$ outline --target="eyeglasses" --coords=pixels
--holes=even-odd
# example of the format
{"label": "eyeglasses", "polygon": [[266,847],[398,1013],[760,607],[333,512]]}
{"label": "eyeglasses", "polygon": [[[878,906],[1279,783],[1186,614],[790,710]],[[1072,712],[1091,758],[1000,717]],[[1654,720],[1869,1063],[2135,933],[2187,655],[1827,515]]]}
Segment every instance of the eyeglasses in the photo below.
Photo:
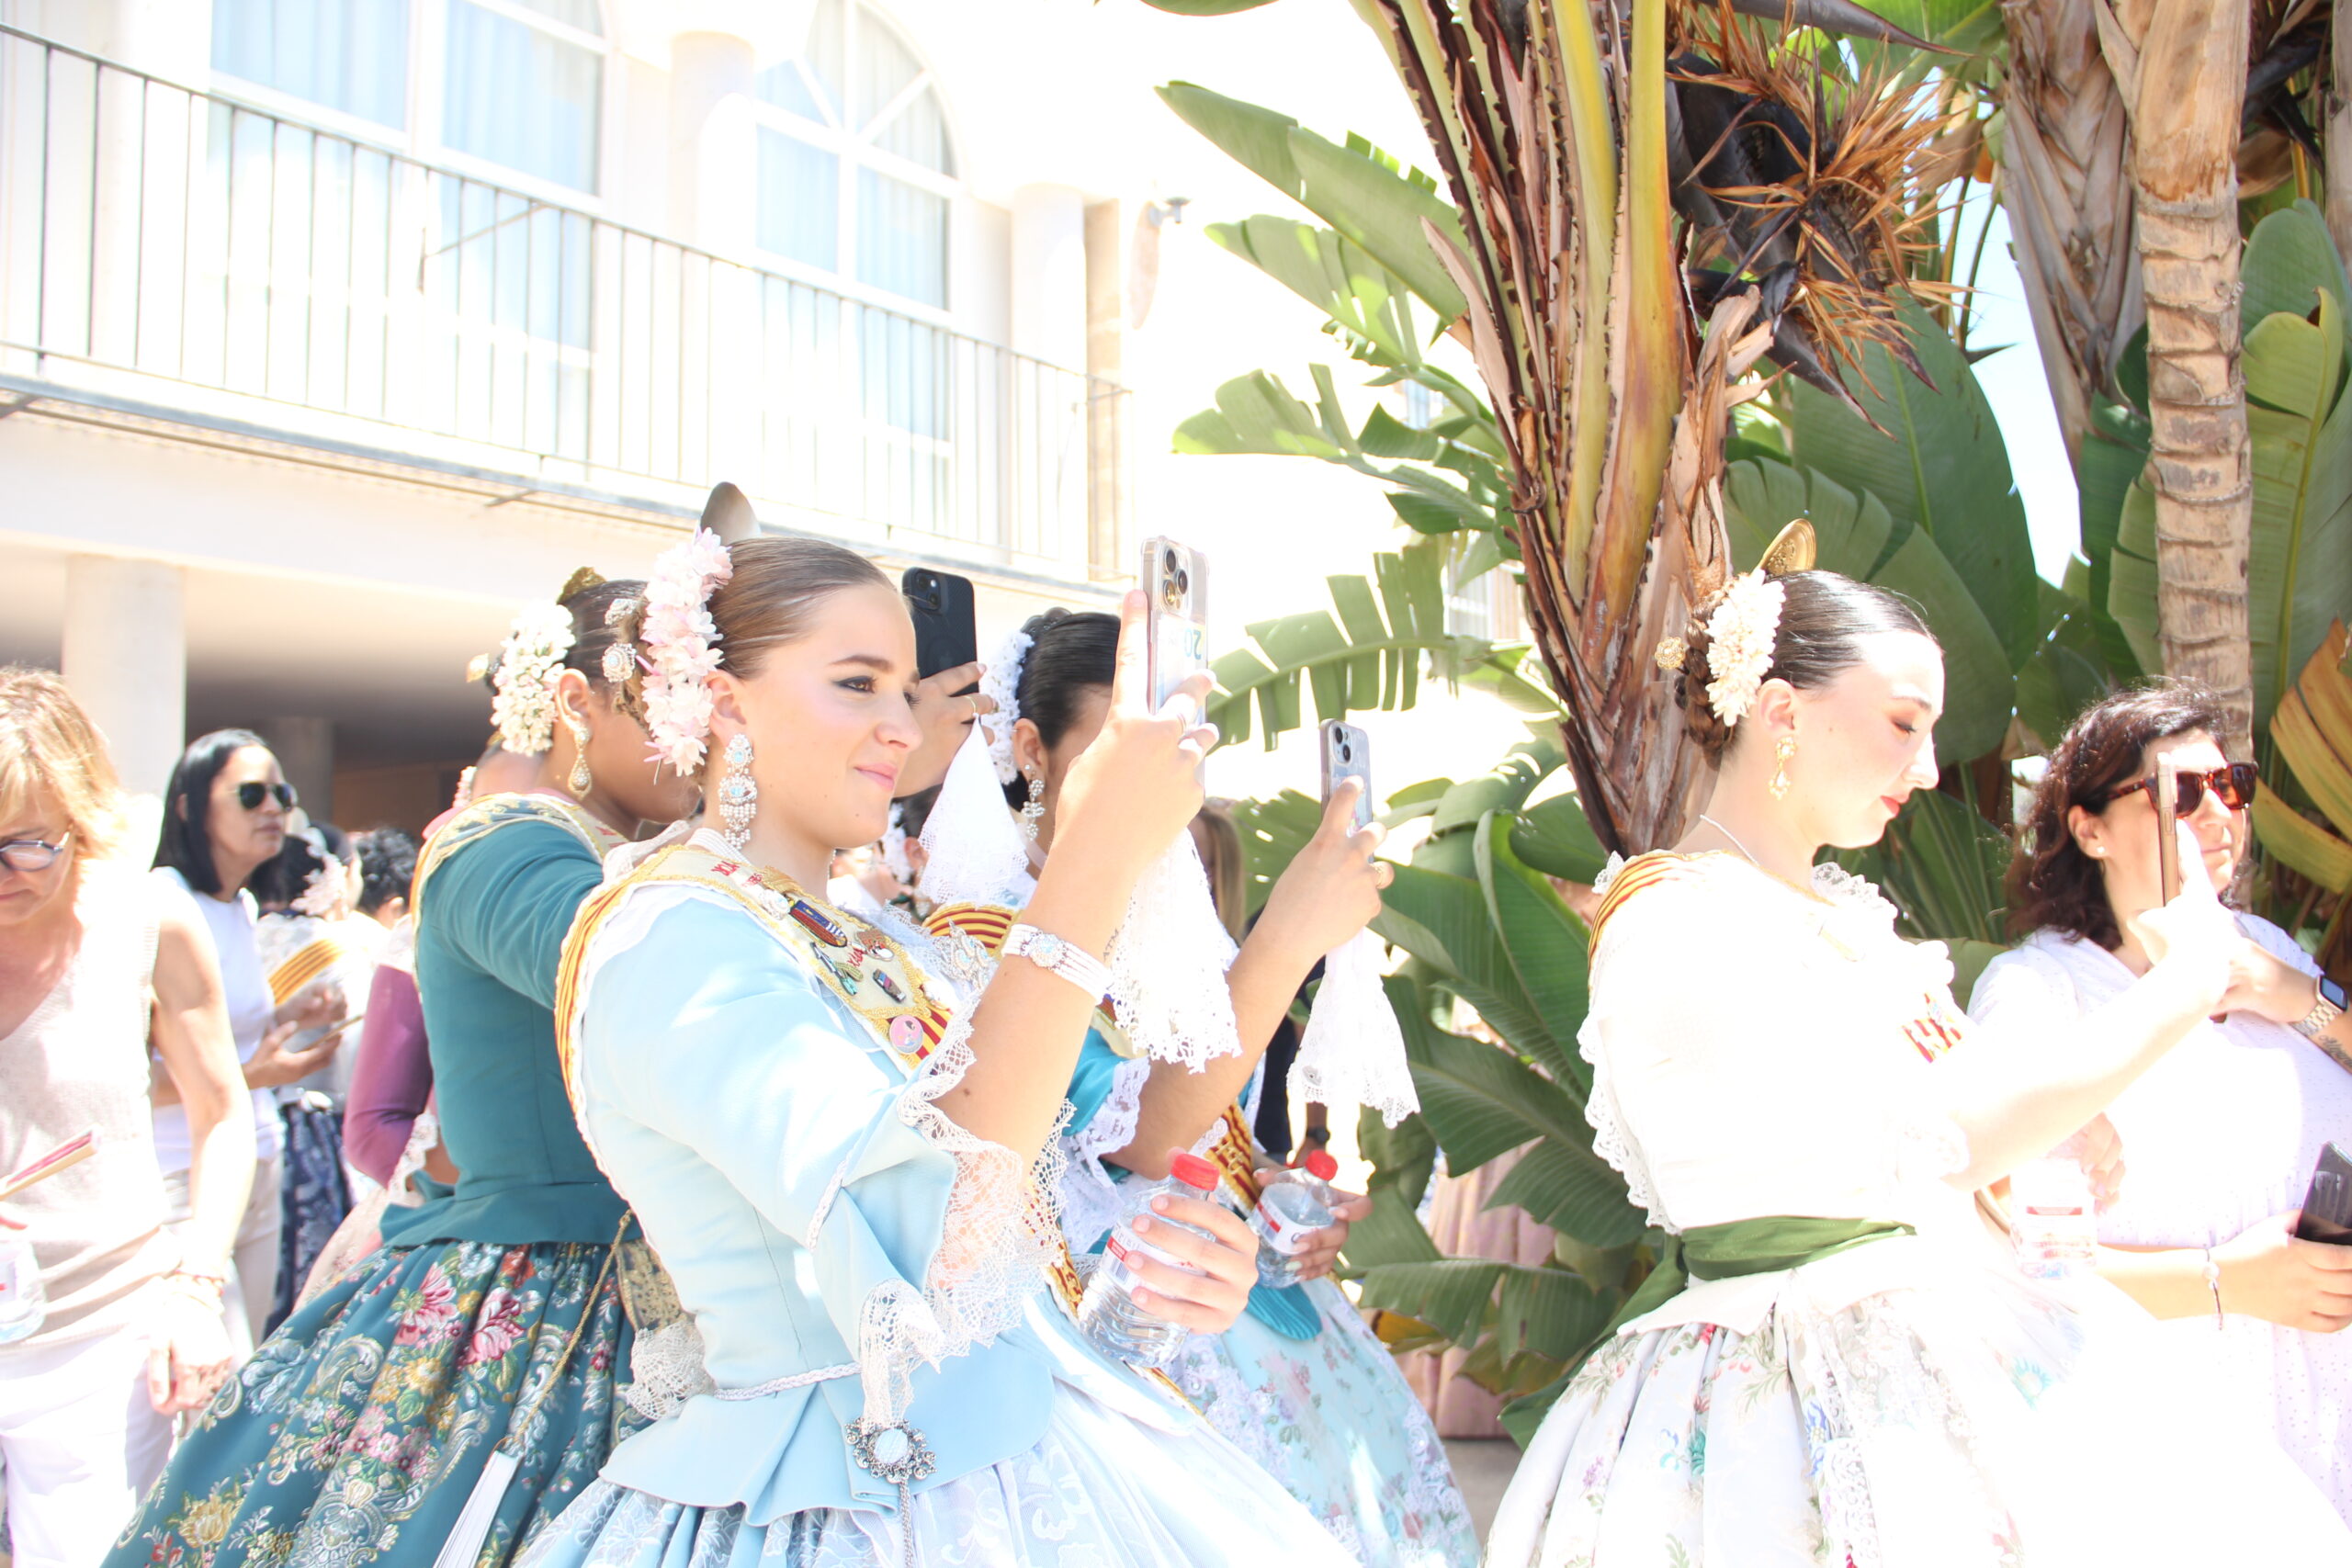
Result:
{"label": "eyeglasses", "polygon": [[236,798],[241,807],[249,812],[259,810],[266,799],[274,795],[281,809],[289,811],[293,809],[299,797],[296,789],[288,783],[266,784],[257,781],[246,781],[236,785]]}
{"label": "eyeglasses", "polygon": [[[2203,772],[2181,771],[2176,775],[2177,789],[2175,813],[2182,818],[2192,815],[2201,804],[2205,792],[2210,789],[2226,808],[2234,811],[2247,809],[2254,797],[2258,772],[2256,764],[2243,761]],[[2154,801],[2157,778],[2153,774],[2110,792],[2103,804],[2111,804],[2132,794],[2144,789]]]}
{"label": "eyeglasses", "polygon": [[55,845],[39,840],[24,839],[0,841],[0,862],[17,873],[34,874],[49,870],[65,852],[73,837],[70,829]]}

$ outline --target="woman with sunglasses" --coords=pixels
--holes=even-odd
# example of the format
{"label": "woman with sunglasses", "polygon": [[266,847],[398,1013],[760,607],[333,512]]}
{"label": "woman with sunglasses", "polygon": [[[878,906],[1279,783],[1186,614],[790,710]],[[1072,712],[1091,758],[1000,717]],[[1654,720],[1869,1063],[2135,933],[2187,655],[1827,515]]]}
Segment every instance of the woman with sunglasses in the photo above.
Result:
{"label": "woman with sunglasses", "polygon": [[[2187,1351],[2219,1361],[2222,1379],[2352,1521],[2352,1248],[2303,1241],[2290,1235],[2319,1150],[2330,1140],[2352,1141],[2352,1020],[2342,1014],[2343,995],[2284,930],[2243,912],[2233,1010],[2199,1027],[2109,1108],[2129,1167],[2120,1197],[2101,1213],[2098,1270],[2162,1319]],[[2227,763],[2217,740],[2223,716],[2208,692],[2169,682],[2111,695],[2079,716],[2051,757],[2011,877],[2011,910],[2027,941],[1989,965],[1973,993],[1974,1017],[2066,1041],[2083,1015],[2119,996],[2151,966],[2134,922],[2159,901],[2154,770],[2177,769],[2177,813],[2203,852],[2201,865],[2183,859],[2180,873],[2228,888],[2245,841],[2255,766]]]}
{"label": "woman with sunglasses", "polygon": [[[284,1134],[277,1093],[326,1064],[342,1037],[314,1033],[342,1014],[340,998],[322,988],[279,1004],[273,997],[257,952],[258,905],[247,884],[283,849],[297,797],[265,740],[249,730],[225,729],[204,735],[187,748],[166,786],[163,831],[155,860],[157,878],[189,897],[208,927],[216,951],[232,1030],[251,1100],[256,1157],[250,1196],[235,1243],[223,1315],[236,1359],[242,1361],[265,1335],[276,1299],[281,1246]],[[154,1144],[176,1224],[188,1219],[190,1142],[187,1119],[169,1079],[159,1076],[155,1089]]]}
{"label": "woman with sunglasses", "polygon": [[[19,1171],[93,1132],[95,1151],[0,1202],[0,1235],[29,1246],[46,1305],[35,1321],[15,1314],[29,1297],[28,1279],[0,1280],[15,1294],[0,1342],[0,1451],[16,1568],[83,1568],[96,1561],[166,1460],[175,1414],[201,1405],[230,1370],[230,1350],[220,1316],[221,1282],[253,1165],[252,1132],[209,942],[197,912],[119,854],[127,834],[116,774],[96,728],[62,682],[45,671],[0,669],[0,1171]],[[165,1230],[165,1192],[152,1151],[149,1049],[151,1036],[192,1128],[195,1213],[175,1238]]]}

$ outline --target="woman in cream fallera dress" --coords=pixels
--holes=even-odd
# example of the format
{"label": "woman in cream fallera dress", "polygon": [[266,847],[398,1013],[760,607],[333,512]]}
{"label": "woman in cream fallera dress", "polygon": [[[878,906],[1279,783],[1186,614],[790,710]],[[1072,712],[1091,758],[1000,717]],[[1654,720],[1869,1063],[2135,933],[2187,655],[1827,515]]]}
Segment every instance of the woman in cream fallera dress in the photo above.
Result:
{"label": "woman in cream fallera dress", "polygon": [[1880,1222],[1884,1234],[1786,1269],[1698,1282],[1620,1329],[1571,1380],[1524,1457],[1488,1540],[1494,1568],[1758,1568],[1782,1563],[1894,1568],[2352,1562],[2352,1538],[2277,1450],[2206,1440],[2208,1397],[2152,1346],[2146,1315],[2096,1278],[2052,1288],[2027,1280],[1991,1239],[1954,1177],[1969,1157],[1962,1130],[1938,1110],[1937,1061],[1969,1048],[1940,946],[1898,939],[1892,907],[1868,886],[1825,867],[1810,890],[1779,880],[1736,855],[1645,855],[1616,874],[1596,925],[1590,1011],[1579,1041],[1592,1069],[1596,1145],[1668,1234],[1772,1215]]}

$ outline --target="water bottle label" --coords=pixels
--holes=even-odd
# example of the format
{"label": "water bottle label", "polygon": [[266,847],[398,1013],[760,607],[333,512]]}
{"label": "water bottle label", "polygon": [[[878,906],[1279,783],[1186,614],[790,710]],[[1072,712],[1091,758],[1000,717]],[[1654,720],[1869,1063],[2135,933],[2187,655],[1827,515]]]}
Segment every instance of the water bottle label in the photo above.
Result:
{"label": "water bottle label", "polygon": [[1295,1222],[1286,1222],[1281,1214],[1270,1205],[1261,1204],[1256,1212],[1257,1227],[1267,1244],[1281,1255],[1289,1256],[1303,1250],[1311,1233],[1308,1228]]}
{"label": "water bottle label", "polygon": [[1114,1227],[1106,1242],[1103,1258],[1098,1269],[1107,1277],[1110,1285],[1125,1294],[1144,1282],[1132,1266],[1130,1258],[1149,1258],[1181,1269],[1185,1267],[1170,1254],[1136,1235],[1125,1226]]}

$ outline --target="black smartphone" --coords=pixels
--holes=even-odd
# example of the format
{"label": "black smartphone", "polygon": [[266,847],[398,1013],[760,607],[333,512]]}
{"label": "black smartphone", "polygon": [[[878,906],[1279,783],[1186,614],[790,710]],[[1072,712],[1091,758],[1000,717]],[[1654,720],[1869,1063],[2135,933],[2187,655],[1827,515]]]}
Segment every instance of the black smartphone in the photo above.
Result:
{"label": "black smartphone", "polygon": [[1374,818],[1369,739],[1363,729],[1340,720],[1329,720],[1321,727],[1322,750],[1322,799],[1327,806],[1340,782],[1352,778],[1361,785],[1353,814],[1353,826],[1358,831],[1370,825]]}
{"label": "black smartphone", "polygon": [[902,576],[902,592],[908,600],[916,635],[918,675],[926,678],[940,671],[978,660],[973,583],[966,577],[925,568],[909,568]]}
{"label": "black smartphone", "polygon": [[2339,1145],[2329,1142],[2320,1153],[2295,1233],[2300,1239],[2342,1246],[2352,1246],[2352,1160]]}

